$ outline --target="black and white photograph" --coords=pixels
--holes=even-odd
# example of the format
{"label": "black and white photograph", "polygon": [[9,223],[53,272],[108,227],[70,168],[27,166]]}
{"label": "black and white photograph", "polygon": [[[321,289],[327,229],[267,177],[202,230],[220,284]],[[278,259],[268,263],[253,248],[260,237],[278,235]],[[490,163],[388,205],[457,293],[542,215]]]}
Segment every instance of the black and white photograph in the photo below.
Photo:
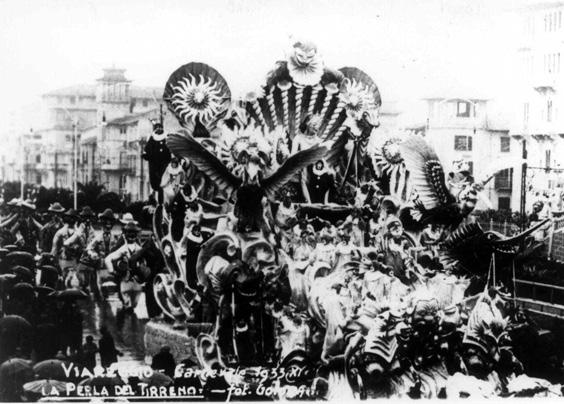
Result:
{"label": "black and white photograph", "polygon": [[427,400],[561,399],[564,394],[564,92],[564,0],[0,0],[0,402],[177,402]]}

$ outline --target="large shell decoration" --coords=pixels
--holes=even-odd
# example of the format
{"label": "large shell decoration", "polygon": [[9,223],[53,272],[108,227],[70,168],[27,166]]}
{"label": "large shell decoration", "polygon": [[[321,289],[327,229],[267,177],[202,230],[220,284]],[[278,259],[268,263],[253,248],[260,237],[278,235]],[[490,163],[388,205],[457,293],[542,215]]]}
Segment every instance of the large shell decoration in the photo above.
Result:
{"label": "large shell decoration", "polygon": [[363,71],[355,67],[344,67],[338,70],[343,74],[344,78],[341,83],[341,96],[347,116],[357,121],[364,119],[370,124],[377,127],[379,123],[378,117],[379,109],[381,105],[381,97],[378,88],[373,80]]}
{"label": "large shell decoration", "polygon": [[206,64],[193,62],[182,66],[172,73],[166,84],[163,97],[169,109],[175,115],[182,126],[192,129],[198,121],[208,129],[212,129],[219,119],[223,118],[231,105],[231,92],[224,78],[214,69]]}

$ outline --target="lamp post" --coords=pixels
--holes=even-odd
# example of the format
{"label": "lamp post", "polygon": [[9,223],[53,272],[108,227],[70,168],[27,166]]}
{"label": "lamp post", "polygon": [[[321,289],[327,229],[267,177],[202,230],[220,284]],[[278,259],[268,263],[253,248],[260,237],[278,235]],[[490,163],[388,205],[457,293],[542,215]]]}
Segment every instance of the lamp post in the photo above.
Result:
{"label": "lamp post", "polygon": [[77,162],[78,136],[77,131],[78,121],[76,118],[73,123],[73,204],[75,211],[77,208],[77,177],[78,175],[77,171],[78,166]]}
{"label": "lamp post", "polygon": [[78,118],[74,116],[64,107],[61,107],[72,121],[73,129],[73,165],[72,163],[73,169],[73,206],[76,211],[77,208],[77,177],[78,175],[77,170],[78,166],[77,161],[78,137]]}

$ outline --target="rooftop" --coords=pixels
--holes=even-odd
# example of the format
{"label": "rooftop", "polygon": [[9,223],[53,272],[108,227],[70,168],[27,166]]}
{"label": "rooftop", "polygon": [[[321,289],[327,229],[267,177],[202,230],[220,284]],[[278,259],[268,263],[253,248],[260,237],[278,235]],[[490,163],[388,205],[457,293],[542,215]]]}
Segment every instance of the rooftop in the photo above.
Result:
{"label": "rooftop", "polygon": [[111,120],[106,123],[108,125],[123,125],[136,122],[144,118],[149,116],[151,117],[155,117],[155,114],[158,114],[159,110],[158,108],[154,108],[149,110],[133,114],[128,115]]}
{"label": "rooftop", "polygon": [[125,74],[126,69],[115,68],[113,67],[111,68],[102,69],[104,73],[102,78],[97,79],[97,81],[112,82],[128,82],[130,81],[126,79]]}
{"label": "rooftop", "polygon": [[[78,84],[53,90],[42,95],[45,96],[73,96],[90,97],[94,98],[96,95],[96,85],[84,84]],[[158,101],[161,98],[163,90],[161,87],[137,86],[130,86],[130,94],[132,98],[151,98],[155,97]]]}

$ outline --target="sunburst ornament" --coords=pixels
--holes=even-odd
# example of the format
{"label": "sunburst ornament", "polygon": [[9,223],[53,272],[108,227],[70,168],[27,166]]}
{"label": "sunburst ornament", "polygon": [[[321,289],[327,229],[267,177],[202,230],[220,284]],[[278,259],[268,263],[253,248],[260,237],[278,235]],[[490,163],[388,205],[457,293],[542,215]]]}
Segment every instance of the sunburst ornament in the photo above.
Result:
{"label": "sunburst ornament", "polygon": [[198,119],[205,124],[213,120],[219,113],[223,112],[224,106],[223,98],[221,90],[218,85],[209,78],[206,79],[201,75],[197,78],[191,75],[178,82],[178,85],[173,87],[174,93],[171,102],[176,113],[186,122],[193,122]]}
{"label": "sunburst ornament", "polygon": [[189,63],[176,70],[170,77],[165,88],[163,98],[167,103],[168,107],[174,114],[182,125],[187,128],[193,128],[195,123],[199,121],[209,130],[213,129],[218,121],[225,116],[231,104],[231,93],[223,77],[214,68],[202,63]]}
{"label": "sunburst ornament", "polygon": [[341,99],[344,103],[344,107],[349,117],[360,120],[365,113],[371,114],[379,108],[373,95],[373,91],[363,83],[354,79],[350,79],[346,78],[343,83],[341,95]]}
{"label": "sunburst ornament", "polygon": [[322,76],[324,71],[324,65],[315,45],[310,42],[301,42],[299,41],[294,44],[290,53],[287,59],[288,70],[291,77],[297,84],[307,86],[312,86],[320,82]]}

